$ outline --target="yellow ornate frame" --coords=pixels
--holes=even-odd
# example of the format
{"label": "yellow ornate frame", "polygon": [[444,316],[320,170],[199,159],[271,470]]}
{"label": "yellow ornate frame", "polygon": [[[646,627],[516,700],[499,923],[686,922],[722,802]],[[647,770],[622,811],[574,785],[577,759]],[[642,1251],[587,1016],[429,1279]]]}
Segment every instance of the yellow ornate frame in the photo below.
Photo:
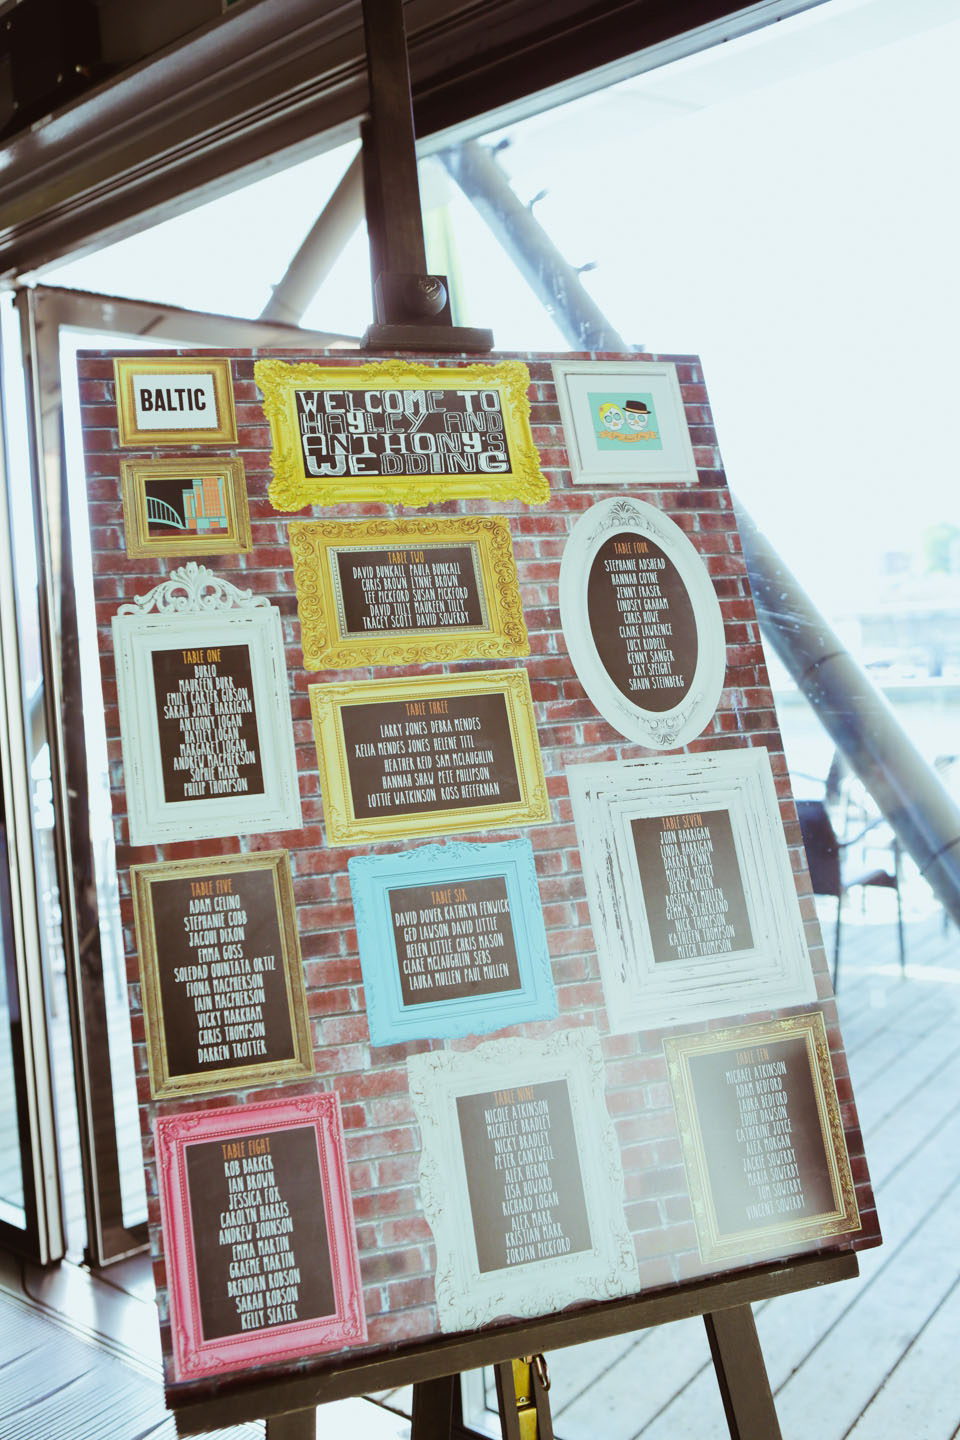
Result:
{"label": "yellow ornate frame", "polygon": [[[127,356],[113,359],[114,368],[119,444],[126,447],[205,445],[236,443],[238,438],[231,374],[230,359],[226,357],[201,357],[191,354],[187,356]],[[216,428],[142,429],[137,422],[134,392],[136,375],[165,373],[188,375],[208,374],[212,376],[217,409],[217,424]]]}
{"label": "yellow ornate frame", "polygon": [[[243,460],[238,457],[210,457],[201,454],[194,459],[165,459],[143,458],[121,461],[121,481],[127,556],[170,556],[248,553],[252,548],[251,532]],[[213,476],[223,475],[227,529],[222,534],[206,536],[196,532],[191,538],[150,538],[146,509],[145,482],[150,480]]]}
{"label": "yellow ornate frame", "polygon": [[[766,1255],[810,1241],[858,1231],[861,1225],[822,1013],[818,1010],[774,1021],[694,1034],[664,1037],[664,1043],[701,1258],[707,1262]],[[770,1226],[743,1230],[721,1237],[712,1195],[689,1064],[690,1056],[728,1049],[732,1052],[799,1035],[805,1039],[817,1109],[834,1199],[834,1210]]]}
{"label": "yellow ornate frame", "polygon": [[[460,517],[291,522],[289,528],[305,669],[318,669],[453,661],[470,658],[491,659],[526,656],[530,653],[508,521],[497,516],[466,516]],[[464,629],[380,630],[355,635],[346,633],[335,556],[340,549],[369,551],[373,555],[406,550],[426,550],[435,547],[461,546],[471,551],[485,623]]]}
{"label": "yellow ornate frame", "polygon": [[[337,366],[266,359],[255,362],[255,380],[263,395],[263,408],[272,433],[271,464],[274,474],[267,494],[275,509],[288,512],[312,505],[330,505],[348,502],[380,502],[418,507],[458,498],[518,499],[532,506],[549,500],[549,484],[540,467],[539,454],[530,430],[529,371],[522,362],[510,360],[494,365],[440,366],[395,359]],[[355,476],[327,478],[305,476],[294,398],[298,390],[349,389],[444,390],[497,390],[500,396],[511,469],[500,473],[443,475]]]}
{"label": "yellow ornate frame", "polygon": [[[277,850],[137,865],[130,867],[151,1095],[157,1099],[241,1088],[246,1085],[312,1078],[315,1072],[303,977],[289,852]],[[183,1075],[170,1075],[159,971],[159,944],[152,905],[152,884],[162,880],[207,878],[215,873],[268,869],[273,875],[283,968],[294,1053],[292,1058],[275,1062],[258,1062]]]}
{"label": "yellow ornate frame", "polygon": [[[523,669],[504,669],[436,676],[309,685],[308,689],[316,739],[328,846],[516,827],[548,822],[551,817],[528,676]],[[341,710],[351,704],[428,700],[487,693],[504,693],[521,799],[511,804],[453,807],[443,810],[357,819],[353,807]]]}

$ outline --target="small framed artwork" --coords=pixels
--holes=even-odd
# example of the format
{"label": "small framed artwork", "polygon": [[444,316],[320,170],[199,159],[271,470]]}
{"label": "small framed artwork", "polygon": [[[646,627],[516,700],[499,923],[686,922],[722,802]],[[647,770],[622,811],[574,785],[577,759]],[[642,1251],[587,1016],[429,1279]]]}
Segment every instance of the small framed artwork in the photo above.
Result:
{"label": "small framed artwork", "polygon": [[530,429],[529,371],[521,361],[465,365],[440,365],[393,359],[346,366],[264,360],[255,362],[255,376],[272,436],[270,501],[277,510],[371,501],[417,507],[459,498],[518,499],[530,505],[548,501],[549,488]]}
{"label": "small framed artwork", "polygon": [[289,529],[305,668],[316,669],[439,662],[471,658],[484,659],[527,656],[529,649],[508,521],[492,515],[352,521],[291,522]]}
{"label": "small framed artwork", "polygon": [[597,1030],[584,1027],[558,1032],[539,1040],[509,1039],[489,1041],[468,1052],[436,1051],[408,1057],[410,1092],[422,1132],[420,1194],[437,1247],[436,1294],[440,1331],[474,1330],[497,1318],[547,1315],[577,1301],[594,1301],[635,1293],[639,1283],[634,1245],[625,1222],[623,1177],[618,1141],[604,1100],[603,1059]]}
{"label": "small framed artwork", "polygon": [[682,755],[610,764],[571,766],[567,774],[611,1030],[623,1033],[813,1003],[816,989],[767,751],[760,747],[701,755]]}
{"label": "small framed artwork", "polygon": [[759,1024],[664,1038],[664,1043],[701,1257],[709,1263],[782,1254],[810,1243],[856,1232],[861,1226],[822,1014],[817,1011]]}
{"label": "small framed artwork", "polygon": [[371,1039],[376,1046],[424,1038],[444,1038],[489,1032],[527,1021],[553,1018],[557,1008],[533,854],[529,840],[520,838],[504,842],[431,845],[396,854],[355,856],[348,861]]}
{"label": "small framed artwork", "polygon": [[675,364],[669,363],[626,361],[554,361],[552,365],[573,483],[582,485],[643,483],[693,484],[698,477]]}
{"label": "small framed artwork", "polygon": [[550,813],[528,677],[523,669],[507,669],[434,676],[310,685],[309,692],[318,753],[328,845],[339,845],[546,823]]}
{"label": "small framed artwork", "polygon": [[146,458],[120,461],[126,550],[129,556],[171,556],[248,553],[252,546],[243,461],[239,458],[199,456],[195,458],[170,460]]}
{"label": "small framed artwork", "polygon": [[200,357],[192,354],[180,356],[126,356],[113,359],[120,445],[137,447],[237,443],[237,429],[230,364],[228,357]]}
{"label": "small framed artwork", "polygon": [[162,1117],[153,1121],[169,1292],[174,1376],[177,1380],[192,1379],[365,1343],[367,1335],[339,1101],[334,1092]]}
{"label": "small framed artwork", "polygon": [[566,542],[560,568],[560,609],[564,638],[580,681],[602,716],[626,738],[655,749],[674,749],[696,737],[710,722],[722,693],[726,667],[723,620],[713,583],[697,550],[680,527],[652,505],[627,497],[600,501],[580,516]]}
{"label": "small framed artwork", "polygon": [[263,596],[253,596],[191,560],[146,595],[120,607],[113,623],[124,774],[131,844],[137,845],[297,828],[302,823],[280,614]]}
{"label": "small framed artwork", "polygon": [[151,1093],[160,1098],[312,1077],[314,1070],[288,851],[279,850],[133,866],[131,871]]}

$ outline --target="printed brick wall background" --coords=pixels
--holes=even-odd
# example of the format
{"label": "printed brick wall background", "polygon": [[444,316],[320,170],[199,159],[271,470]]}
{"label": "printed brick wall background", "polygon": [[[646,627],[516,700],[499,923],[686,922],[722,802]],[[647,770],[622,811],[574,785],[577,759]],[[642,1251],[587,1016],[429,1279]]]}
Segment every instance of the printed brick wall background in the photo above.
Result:
{"label": "printed brick wall background", "polygon": [[[516,1026],[500,1035],[540,1036],[559,1028],[595,1025],[603,1038],[607,1105],[619,1142],[625,1182],[625,1217],[636,1247],[641,1288],[666,1286],[730,1266],[701,1262],[660,1031],[610,1035],[567,784],[568,766],[639,758],[655,753],[624,740],[595,710],[572,668],[560,624],[557,578],[566,538],[580,514],[617,488],[572,486],[549,356],[518,355],[529,366],[532,432],[552,494],[547,506],[456,500],[405,515],[498,514],[509,519],[531,649],[527,659],[308,673],[304,670],[287,527],[291,519],[389,516],[399,511],[376,503],[278,514],[267,499],[271,437],[254,380],[255,351],[231,357],[239,445],[216,450],[244,458],[253,541],[251,555],[200,557],[218,575],[268,597],[282,615],[303,821],[298,831],[136,848],[129,846],[111,625],[119,606],[165,580],[180,560],[125,556],[119,461],[154,452],[119,448],[112,360],[102,353],[81,356],[79,373],[97,614],[124,935],[155,1269],[163,1319],[166,1279],[150,1126],[154,1115],[229,1106],[277,1095],[277,1086],[162,1104],[150,1102],[129,871],[130,864],[284,848],[290,853],[316,1070],[316,1081],[284,1088],[291,1094],[330,1088],[340,1095],[371,1348],[436,1335],[433,1240],[419,1197],[420,1135],[407,1087],[407,1056],[436,1048],[471,1049],[478,1040],[426,1041],[373,1048],[369,1039],[347,861],[372,847],[327,847],[315,741],[306,687],[319,682],[524,666],[529,674],[551,807],[550,824],[464,835],[470,841],[527,835],[533,846],[559,1008],[558,1019]],[[638,355],[628,361],[676,363],[699,476],[696,485],[631,485],[623,491],[660,509],[682,528],[705,562],[720,602],[726,638],[727,679],[716,714],[688,752],[763,746],[769,753],[827,1031],[862,1223],[855,1236],[822,1242],[822,1247],[858,1248],[878,1242],[876,1215],[748,579],[698,358]],[[356,351],[323,356],[324,364],[357,364]],[[317,361],[318,355],[271,351],[272,358]],[[377,853],[410,849],[410,841],[372,846]],[[188,447],[155,452],[167,458],[200,453]],[[623,360],[615,354],[561,358]],[[335,1364],[330,1354],[302,1364]],[[457,365],[456,356],[429,363]]]}

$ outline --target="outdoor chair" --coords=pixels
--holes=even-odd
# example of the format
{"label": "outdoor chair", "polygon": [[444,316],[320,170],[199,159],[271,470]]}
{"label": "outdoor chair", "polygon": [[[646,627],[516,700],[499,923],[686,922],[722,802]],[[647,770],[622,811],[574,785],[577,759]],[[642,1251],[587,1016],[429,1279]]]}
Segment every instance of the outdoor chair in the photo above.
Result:
{"label": "outdoor chair", "polygon": [[850,839],[839,840],[824,802],[820,800],[797,800],[797,808],[813,891],[817,895],[827,895],[837,897],[837,909],[833,964],[833,988],[837,990],[843,904],[847,892],[856,887],[879,887],[896,891],[900,972],[905,972],[905,954],[900,876],[900,845],[895,835],[890,842],[892,854],[892,872],[882,868],[869,870],[847,879],[844,873],[844,854],[882,821],[874,820]]}

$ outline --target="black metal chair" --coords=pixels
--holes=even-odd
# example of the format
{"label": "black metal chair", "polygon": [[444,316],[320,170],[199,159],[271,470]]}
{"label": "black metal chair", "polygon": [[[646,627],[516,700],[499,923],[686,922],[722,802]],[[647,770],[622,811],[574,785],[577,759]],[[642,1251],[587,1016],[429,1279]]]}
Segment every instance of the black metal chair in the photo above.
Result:
{"label": "black metal chair", "polygon": [[843,853],[858,842],[882,820],[874,820],[856,835],[847,840],[839,840],[824,802],[819,800],[797,800],[797,808],[812,886],[814,894],[834,896],[837,900],[837,912],[833,964],[833,987],[837,989],[840,948],[842,911],[845,895],[851,888],[871,886],[892,889],[896,892],[900,972],[905,972],[905,951],[900,880],[900,845],[895,835],[891,842],[893,873],[882,868],[869,870],[850,879],[844,876]]}

